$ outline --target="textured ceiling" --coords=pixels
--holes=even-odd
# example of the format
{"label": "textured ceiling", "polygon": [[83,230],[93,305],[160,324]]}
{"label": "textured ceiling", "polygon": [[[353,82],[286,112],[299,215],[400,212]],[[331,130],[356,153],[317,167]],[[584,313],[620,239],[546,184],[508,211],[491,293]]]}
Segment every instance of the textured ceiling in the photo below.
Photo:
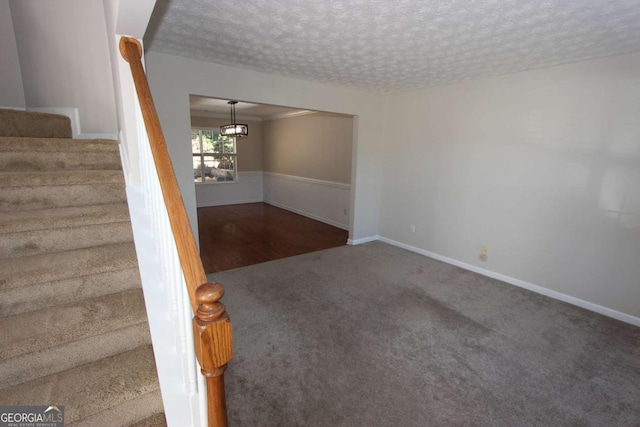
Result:
{"label": "textured ceiling", "polygon": [[385,93],[413,90],[490,76],[640,50],[640,0],[169,0],[159,0],[145,41],[148,49],[244,68]]}

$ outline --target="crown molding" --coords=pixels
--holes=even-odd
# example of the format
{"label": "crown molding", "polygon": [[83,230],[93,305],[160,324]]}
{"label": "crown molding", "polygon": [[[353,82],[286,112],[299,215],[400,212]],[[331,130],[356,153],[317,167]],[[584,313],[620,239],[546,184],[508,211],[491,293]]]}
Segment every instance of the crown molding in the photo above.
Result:
{"label": "crown molding", "polygon": [[[226,114],[218,113],[202,110],[191,110],[191,116],[204,117],[210,117],[214,118],[227,119],[230,123],[230,114]],[[236,121],[239,122],[242,120],[253,121],[263,121],[264,119],[258,116],[240,115],[236,113]]]}
{"label": "crown molding", "polygon": [[295,111],[291,112],[278,114],[262,118],[263,121],[275,120],[278,119],[294,117],[313,114],[317,114],[318,112],[317,111],[305,110],[298,110],[300,111]]}

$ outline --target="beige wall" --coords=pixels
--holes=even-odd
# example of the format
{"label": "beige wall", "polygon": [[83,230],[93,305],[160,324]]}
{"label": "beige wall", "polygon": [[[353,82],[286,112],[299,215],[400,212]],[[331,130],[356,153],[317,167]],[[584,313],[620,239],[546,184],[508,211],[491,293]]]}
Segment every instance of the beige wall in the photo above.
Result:
{"label": "beige wall", "polygon": [[[385,132],[384,157],[379,234],[408,245],[514,278],[629,315],[640,317],[640,87],[640,53],[626,55],[479,80],[466,83],[388,96],[386,115],[389,125]],[[481,247],[487,245],[489,250],[487,263],[478,259]]]}
{"label": "beige wall", "polygon": [[102,0],[58,0],[54,1],[20,0],[10,2],[24,88],[25,99],[27,108],[55,107],[79,108],[81,132],[97,134],[104,133],[114,134],[118,131],[113,78],[109,55],[106,18]]}
{"label": "beige wall", "polygon": [[318,113],[266,121],[263,123],[264,135],[264,171],[348,184],[351,182],[351,157],[353,137],[353,118],[334,114]]}
{"label": "beige wall", "polygon": [[[236,141],[237,159],[237,167],[239,172],[250,171],[263,171],[263,123],[258,121],[239,120],[237,121],[249,125],[249,136],[240,138]],[[195,116],[191,115],[191,126],[195,128],[216,128],[229,123],[228,119],[215,118],[210,117]]]}
{"label": "beige wall", "polygon": [[9,2],[8,0],[0,0],[0,65],[0,103],[0,107],[11,107],[24,108],[26,105],[19,60]]}

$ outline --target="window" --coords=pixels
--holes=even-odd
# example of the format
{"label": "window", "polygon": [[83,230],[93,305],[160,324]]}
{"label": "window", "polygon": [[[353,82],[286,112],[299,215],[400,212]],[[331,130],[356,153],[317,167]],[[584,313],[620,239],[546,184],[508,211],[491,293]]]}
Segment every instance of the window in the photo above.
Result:
{"label": "window", "polygon": [[221,136],[216,130],[192,129],[192,143],[193,166],[194,182],[199,183],[230,182],[235,182],[237,174],[235,138]]}

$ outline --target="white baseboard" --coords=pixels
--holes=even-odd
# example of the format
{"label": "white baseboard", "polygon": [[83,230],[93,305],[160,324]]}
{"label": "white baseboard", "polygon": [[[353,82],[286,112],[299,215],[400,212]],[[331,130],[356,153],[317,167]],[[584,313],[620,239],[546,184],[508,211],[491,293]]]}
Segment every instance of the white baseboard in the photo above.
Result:
{"label": "white baseboard", "polygon": [[24,107],[6,106],[0,106],[0,109],[16,110],[20,111],[24,111],[27,109]]}
{"label": "white baseboard", "polygon": [[264,202],[265,203],[287,210],[309,218],[325,223],[344,230],[348,230],[348,226],[314,214],[298,209],[289,206],[270,200],[265,199]]}
{"label": "white baseboard", "polygon": [[379,235],[374,235],[376,236],[371,236],[363,238],[357,239],[348,239],[347,244],[350,245],[358,245],[374,241],[379,240]]}
{"label": "white baseboard", "polygon": [[227,200],[216,202],[211,202],[198,203],[197,206],[198,208],[205,207],[232,205],[240,204],[253,203],[263,202],[263,198],[256,198],[252,199],[231,200]]}
{"label": "white baseboard", "polygon": [[640,326],[640,318],[624,313],[584,300],[546,288],[518,279],[498,273],[428,251],[393,240],[382,236],[378,236],[378,240],[446,263],[492,278],[499,280],[518,287],[526,289],[539,294],[583,308],[636,326]]}

